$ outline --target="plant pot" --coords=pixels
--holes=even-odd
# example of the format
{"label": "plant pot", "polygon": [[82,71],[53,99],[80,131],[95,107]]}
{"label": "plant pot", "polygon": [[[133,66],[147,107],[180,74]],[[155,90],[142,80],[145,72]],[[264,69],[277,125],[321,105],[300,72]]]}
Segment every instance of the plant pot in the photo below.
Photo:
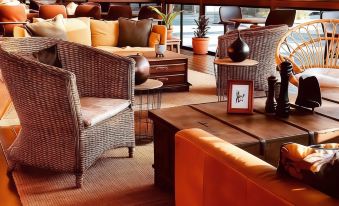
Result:
{"label": "plant pot", "polygon": [[192,39],[192,44],[193,50],[195,54],[207,54],[208,52],[209,39],[208,37],[204,38],[200,38],[194,37]]}
{"label": "plant pot", "polygon": [[173,29],[167,29],[167,39],[169,40],[173,39],[172,38]]}

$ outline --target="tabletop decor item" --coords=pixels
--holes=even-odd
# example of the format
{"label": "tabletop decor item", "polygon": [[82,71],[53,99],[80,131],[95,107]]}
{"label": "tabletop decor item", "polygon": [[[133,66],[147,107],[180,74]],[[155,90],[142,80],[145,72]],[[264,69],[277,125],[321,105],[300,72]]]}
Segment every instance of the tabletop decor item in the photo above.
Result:
{"label": "tabletop decor item", "polygon": [[249,55],[250,49],[247,43],[241,38],[240,32],[238,29],[238,37],[227,49],[227,55],[235,62],[240,62],[245,60]]}
{"label": "tabletop decor item", "polygon": [[208,19],[205,15],[201,15],[198,20],[194,20],[197,27],[195,31],[194,32],[194,36],[192,39],[192,44],[193,50],[195,54],[207,54],[208,51],[209,37],[206,36],[208,31],[211,28],[208,26],[209,22],[209,17]]}
{"label": "tabletop decor item", "polygon": [[143,56],[138,53],[135,55],[133,55],[127,56],[135,60],[136,64],[135,65],[135,85],[139,85],[145,82],[148,78],[150,74],[150,65],[148,60]]}
{"label": "tabletop decor item", "polygon": [[279,65],[281,79],[279,96],[277,100],[277,105],[276,114],[277,116],[285,118],[289,116],[290,107],[288,93],[289,78],[292,73],[292,64],[286,60]]}
{"label": "tabletop decor item", "polygon": [[173,22],[176,17],[182,12],[183,12],[183,10],[179,11],[165,13],[163,13],[155,7],[151,6],[147,7],[161,16],[163,22],[167,28],[167,39],[172,39],[173,27]]}
{"label": "tabletop decor item", "polygon": [[243,113],[252,114],[253,112],[253,94],[254,88],[253,81],[251,80],[230,80],[228,81],[227,82],[227,112],[230,113]]}
{"label": "tabletop decor item", "polygon": [[155,47],[156,58],[157,57],[164,57],[164,52],[165,54],[166,48],[168,46],[160,44],[156,44]]}
{"label": "tabletop decor item", "polygon": [[321,96],[320,86],[318,80],[315,76],[312,76],[302,75],[299,79],[298,95],[295,104],[302,107],[311,108],[313,112],[315,107],[320,107],[322,103]]}
{"label": "tabletop decor item", "polygon": [[269,77],[268,78],[268,93],[266,102],[265,107],[265,112],[268,113],[275,113],[276,111],[277,104],[275,100],[275,86],[277,82],[277,78],[275,76],[271,76]]}

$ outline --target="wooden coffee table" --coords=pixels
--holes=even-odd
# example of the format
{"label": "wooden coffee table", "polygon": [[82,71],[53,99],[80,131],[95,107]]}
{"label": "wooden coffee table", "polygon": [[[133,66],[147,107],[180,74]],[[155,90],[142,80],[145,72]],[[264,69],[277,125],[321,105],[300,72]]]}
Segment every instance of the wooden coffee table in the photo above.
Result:
{"label": "wooden coffee table", "polygon": [[[256,98],[254,104],[254,115],[226,114],[226,102],[210,103],[184,106],[155,110],[149,112],[149,117],[154,121],[154,158],[155,180],[156,186],[166,190],[173,191],[174,183],[174,136],[177,131],[188,128],[200,128],[243,149],[256,156],[276,166],[279,158],[279,149],[282,144],[288,142],[294,142],[306,145],[330,142],[339,142],[339,112],[331,112],[339,110],[339,104],[324,100],[323,107],[316,109],[316,114],[309,111],[296,111],[292,112],[289,118],[284,119],[273,116],[265,115],[264,110],[266,98]],[[292,103],[294,97],[290,97]]]}
{"label": "wooden coffee table", "polygon": [[166,51],[163,57],[156,57],[155,52],[151,51],[145,51],[143,52],[115,52],[119,55],[126,56],[139,53],[140,54],[147,58],[151,66],[150,71],[150,78],[158,80],[163,82],[164,86],[162,87],[162,91],[176,91],[174,92],[183,91],[189,91],[188,74],[188,57],[182,54],[180,54],[170,51]]}

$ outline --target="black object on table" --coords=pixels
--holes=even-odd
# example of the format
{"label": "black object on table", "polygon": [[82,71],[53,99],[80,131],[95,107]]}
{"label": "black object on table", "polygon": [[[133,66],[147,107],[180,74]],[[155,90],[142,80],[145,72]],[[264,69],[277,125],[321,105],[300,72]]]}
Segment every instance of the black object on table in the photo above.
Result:
{"label": "black object on table", "polygon": [[289,78],[292,72],[292,65],[289,61],[285,61],[281,63],[279,67],[280,69],[281,82],[280,89],[279,98],[278,96],[276,113],[277,116],[285,118],[289,116],[290,106],[288,94]]}
{"label": "black object on table", "polygon": [[266,102],[265,107],[265,108],[266,113],[275,113],[276,111],[277,104],[275,100],[275,85],[277,81],[277,78],[275,76],[271,76],[269,77],[268,78],[268,93]]}
{"label": "black object on table", "polygon": [[298,95],[295,104],[304,107],[311,108],[313,112],[315,107],[320,107],[322,103],[321,96],[320,86],[318,81],[316,77],[314,76],[306,76],[304,75],[299,78],[299,82]]}

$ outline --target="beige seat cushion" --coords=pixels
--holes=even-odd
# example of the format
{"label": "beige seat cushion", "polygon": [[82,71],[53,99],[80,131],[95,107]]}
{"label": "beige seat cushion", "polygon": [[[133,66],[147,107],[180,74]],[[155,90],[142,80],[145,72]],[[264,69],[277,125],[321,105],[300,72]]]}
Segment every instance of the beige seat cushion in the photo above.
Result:
{"label": "beige seat cushion", "polygon": [[81,111],[85,126],[88,127],[92,126],[100,122],[110,118],[114,116],[125,109],[129,107],[130,103],[130,101],[129,100],[119,99],[103,98],[89,97],[84,97],[80,99],[81,109]]}
{"label": "beige seat cushion", "polygon": [[116,47],[118,45],[119,31],[119,25],[118,21],[109,21],[97,20],[91,19],[90,23],[92,42],[92,46],[96,47],[97,46],[112,46]]}
{"label": "beige seat cushion", "polygon": [[118,47],[104,46],[99,46],[95,47],[95,48],[104,50],[111,53],[124,52],[138,52],[153,51],[154,53],[155,49],[154,48],[148,47],[120,47],[122,48]]}
{"label": "beige seat cushion", "polygon": [[307,69],[303,72],[296,75],[297,78],[300,79],[298,78],[302,75],[310,75],[315,76],[318,80],[320,87],[339,87],[339,69],[325,68],[309,68],[311,69]]}

